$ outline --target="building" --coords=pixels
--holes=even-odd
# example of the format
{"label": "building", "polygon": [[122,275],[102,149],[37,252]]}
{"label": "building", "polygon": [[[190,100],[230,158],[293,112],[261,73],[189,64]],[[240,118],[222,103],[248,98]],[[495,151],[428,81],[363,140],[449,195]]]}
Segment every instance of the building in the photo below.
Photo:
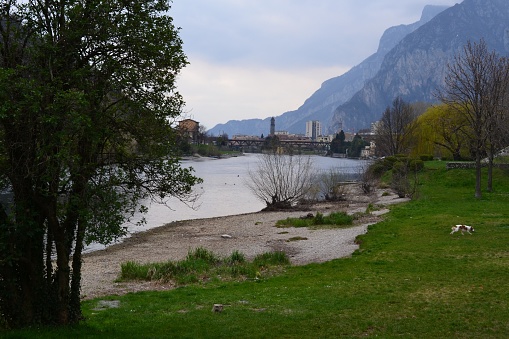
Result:
{"label": "building", "polygon": [[199,122],[196,121],[191,119],[186,119],[179,122],[178,129],[182,136],[188,138],[189,142],[194,143],[198,142],[199,132]]}
{"label": "building", "polygon": [[310,138],[312,140],[317,140],[318,137],[322,135],[322,130],[320,121],[310,121],[306,122],[306,137]]}
{"label": "building", "polygon": [[376,149],[376,145],[374,140],[371,140],[369,146],[364,146],[366,147],[362,150],[361,151],[360,158],[367,159],[371,158],[375,156]]}
{"label": "building", "polygon": [[333,141],[334,137],[333,135],[328,135],[324,136],[321,136],[317,137],[316,141],[321,142],[325,142],[329,143]]}
{"label": "building", "polygon": [[275,134],[275,118],[273,117],[271,118],[270,131],[269,136],[274,136]]}

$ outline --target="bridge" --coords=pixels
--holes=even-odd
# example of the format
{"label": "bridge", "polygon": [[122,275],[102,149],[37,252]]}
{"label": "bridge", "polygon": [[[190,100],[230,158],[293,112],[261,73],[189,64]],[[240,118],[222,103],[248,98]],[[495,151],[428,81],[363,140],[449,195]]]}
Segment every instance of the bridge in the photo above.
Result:
{"label": "bridge", "polygon": [[[273,146],[277,147],[281,147],[285,149],[310,150],[328,150],[330,147],[330,142],[306,140],[287,139],[285,140],[278,140]],[[261,149],[265,146],[269,145],[266,140],[262,139],[228,139],[228,146],[232,149],[257,148]]]}

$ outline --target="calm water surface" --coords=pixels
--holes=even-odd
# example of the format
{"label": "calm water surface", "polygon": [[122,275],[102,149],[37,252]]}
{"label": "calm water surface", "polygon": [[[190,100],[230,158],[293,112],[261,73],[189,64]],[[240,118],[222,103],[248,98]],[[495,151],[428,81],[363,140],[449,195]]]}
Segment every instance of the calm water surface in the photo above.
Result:
{"label": "calm water surface", "polygon": [[[253,193],[246,187],[245,182],[248,178],[248,168],[256,169],[258,154],[248,154],[244,156],[221,159],[202,158],[197,160],[190,160],[181,162],[184,167],[191,167],[195,170],[194,174],[204,180],[202,184],[196,186],[194,191],[201,196],[192,208],[175,199],[170,199],[167,206],[152,203],[149,207],[149,211],[145,216],[146,224],[142,226],[137,226],[133,224],[126,224],[130,233],[142,231],[175,221],[225,216],[259,211],[264,208],[265,204],[256,199]],[[358,173],[361,168],[366,165],[365,161],[312,156],[314,167],[318,170],[327,170],[333,168],[339,168],[346,173]],[[86,248],[86,252],[104,248],[104,245],[92,244]]]}

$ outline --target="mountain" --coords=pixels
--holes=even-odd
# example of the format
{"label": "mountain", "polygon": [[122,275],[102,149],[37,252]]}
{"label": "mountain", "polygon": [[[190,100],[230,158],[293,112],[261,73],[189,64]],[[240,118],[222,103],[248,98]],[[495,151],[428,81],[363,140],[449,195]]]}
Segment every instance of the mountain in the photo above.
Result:
{"label": "mountain", "polygon": [[339,127],[356,130],[368,127],[373,122],[379,120],[384,110],[398,95],[408,102],[436,102],[434,94],[442,86],[447,64],[460,52],[467,41],[478,42],[482,37],[486,42],[490,50],[494,50],[501,55],[506,55],[509,51],[509,0],[464,0],[461,4],[457,4],[439,14],[427,23],[406,36],[392,49],[387,53],[377,74],[365,83],[364,87],[359,91],[348,101],[338,107],[329,123],[329,132],[335,132]]}
{"label": "mountain", "polygon": [[[305,130],[305,122],[311,120],[320,120],[324,131],[328,129],[330,123],[337,123],[333,118],[333,114],[336,108],[350,99],[357,92],[362,89],[366,81],[374,77],[380,69],[385,56],[389,52],[406,36],[428,22],[441,12],[448,8],[444,6],[425,6],[419,21],[409,25],[401,25],[389,28],[385,31],[380,40],[377,52],[344,74],[325,81],[317,91],[307,99],[301,107],[294,111],[290,111],[276,117],[276,129],[289,131],[291,133],[303,134]],[[230,136],[237,134],[254,135],[269,134],[270,118],[264,119],[232,120],[224,124],[219,124],[209,130],[210,134],[217,135],[226,133]]]}

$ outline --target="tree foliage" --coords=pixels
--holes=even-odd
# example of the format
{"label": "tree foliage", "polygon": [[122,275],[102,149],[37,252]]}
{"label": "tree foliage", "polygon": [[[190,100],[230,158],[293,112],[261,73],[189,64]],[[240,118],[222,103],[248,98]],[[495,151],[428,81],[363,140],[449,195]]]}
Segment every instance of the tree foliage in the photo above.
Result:
{"label": "tree foliage", "polygon": [[445,105],[437,105],[429,108],[425,113],[418,117],[417,126],[418,144],[416,148],[417,153],[414,155],[425,154],[432,154],[441,157],[447,157],[452,158],[457,161],[466,159],[470,156],[468,135],[470,135],[469,127],[464,118],[457,110]]}
{"label": "tree foliage", "polygon": [[175,87],[176,76],[187,63],[178,33],[167,13],[170,8],[169,2],[156,0],[119,1],[7,0],[0,7],[0,177],[3,188],[12,197],[8,203],[3,202],[0,209],[0,316],[11,326],[25,326],[38,323],[53,324],[69,324],[79,321],[81,314],[80,306],[81,254],[84,245],[93,241],[107,243],[126,233],[123,223],[137,212],[146,210],[139,203],[147,199],[162,201],[171,195],[186,201],[192,198],[192,186],[200,180],[192,176],[192,170],[181,168],[175,153],[172,124],[181,113],[183,102]]}

